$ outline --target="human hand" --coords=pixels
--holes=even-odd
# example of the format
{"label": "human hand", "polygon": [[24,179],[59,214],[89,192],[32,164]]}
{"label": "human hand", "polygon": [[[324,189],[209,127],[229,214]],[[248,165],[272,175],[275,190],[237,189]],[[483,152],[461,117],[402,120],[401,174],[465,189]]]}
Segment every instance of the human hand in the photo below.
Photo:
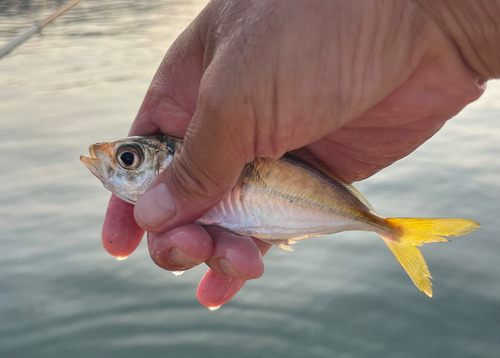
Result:
{"label": "human hand", "polygon": [[245,164],[257,156],[278,158],[288,151],[305,147],[348,182],[364,179],[409,154],[439,130],[447,120],[481,95],[491,74],[473,70],[465,63],[457,43],[432,15],[414,2],[318,1],[283,0],[259,2],[231,1],[213,1],[172,45],[159,68],[130,131],[130,135],[145,135],[161,132],[184,138],[184,147],[176,154],[173,162],[139,200],[135,208],[135,218],[140,227],[133,220],[133,207],[112,196],[103,230],[103,244],[107,251],[120,258],[130,255],[140,242],[145,228],[148,232],[148,245],[153,260],[162,268],[174,271],[184,270],[205,262],[211,267],[198,288],[198,299],[206,306],[219,306],[232,298],[246,280],[260,277],[263,272],[262,256],[270,246],[258,240],[241,237],[219,228],[205,229],[192,223],[219,201],[231,189]]}

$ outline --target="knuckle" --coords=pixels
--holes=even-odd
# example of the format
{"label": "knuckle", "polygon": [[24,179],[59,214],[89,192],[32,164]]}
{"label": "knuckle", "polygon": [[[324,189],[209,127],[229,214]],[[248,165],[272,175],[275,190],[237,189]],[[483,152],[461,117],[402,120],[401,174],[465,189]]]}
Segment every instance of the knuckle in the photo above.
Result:
{"label": "knuckle", "polygon": [[202,262],[201,261],[187,256],[181,252],[174,246],[171,244],[160,235],[153,233],[148,233],[148,244],[151,260],[158,266],[166,270],[173,271],[183,271],[198,265]]}

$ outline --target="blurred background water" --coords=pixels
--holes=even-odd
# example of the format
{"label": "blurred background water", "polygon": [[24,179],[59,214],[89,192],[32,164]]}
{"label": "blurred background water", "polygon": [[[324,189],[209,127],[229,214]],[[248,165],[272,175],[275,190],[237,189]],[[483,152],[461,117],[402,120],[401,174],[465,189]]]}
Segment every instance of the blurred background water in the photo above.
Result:
{"label": "blurred background water", "polygon": [[[128,260],[118,262],[101,248],[100,232],[109,194],[78,160],[91,143],[124,137],[155,71],[169,45],[205,5],[207,1],[129,0],[86,0],[0,62],[0,357],[135,357],[140,356],[207,357],[500,357],[500,238],[499,229],[500,195],[500,83],[492,82],[484,96],[447,124],[433,139],[403,161],[357,185],[382,216],[466,217],[483,223],[481,230],[448,244],[430,244],[422,249],[435,279],[434,298],[430,299],[418,291],[378,236],[368,233],[346,233],[299,243],[293,253],[272,249],[266,258],[266,272],[262,278],[248,283],[230,303],[213,313],[198,303],[194,293],[205,268],[194,268],[178,278],[158,268],[151,262],[144,242]],[[0,0],[0,45],[55,11],[64,2],[47,0]]]}

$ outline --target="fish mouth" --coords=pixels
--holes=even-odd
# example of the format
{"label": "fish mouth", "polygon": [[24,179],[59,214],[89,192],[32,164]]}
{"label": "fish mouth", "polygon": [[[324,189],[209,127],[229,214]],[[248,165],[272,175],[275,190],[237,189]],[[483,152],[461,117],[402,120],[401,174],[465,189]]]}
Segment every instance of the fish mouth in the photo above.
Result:
{"label": "fish mouth", "polygon": [[97,160],[93,158],[84,155],[80,155],[80,160],[92,173],[94,175],[100,179],[101,179],[97,167]]}
{"label": "fish mouth", "polygon": [[105,178],[104,171],[103,173],[102,167],[102,163],[100,159],[96,156],[94,148],[94,144],[89,147],[90,158],[89,156],[81,155],[80,157],[80,161],[90,170],[93,175],[97,177],[100,181],[104,182]]}

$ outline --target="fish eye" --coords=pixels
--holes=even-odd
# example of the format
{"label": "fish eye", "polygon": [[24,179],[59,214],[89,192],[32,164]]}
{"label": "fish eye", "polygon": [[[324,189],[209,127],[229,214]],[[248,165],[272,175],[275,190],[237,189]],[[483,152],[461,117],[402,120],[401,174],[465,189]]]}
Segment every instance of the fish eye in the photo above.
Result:
{"label": "fish eye", "polygon": [[121,160],[125,165],[130,166],[133,164],[135,157],[136,156],[132,153],[128,151],[121,153],[120,158]]}
{"label": "fish eye", "polygon": [[141,148],[135,145],[128,144],[124,144],[117,150],[116,155],[116,160],[119,165],[124,169],[128,170],[132,170],[136,169],[141,165],[143,161],[143,157]]}

